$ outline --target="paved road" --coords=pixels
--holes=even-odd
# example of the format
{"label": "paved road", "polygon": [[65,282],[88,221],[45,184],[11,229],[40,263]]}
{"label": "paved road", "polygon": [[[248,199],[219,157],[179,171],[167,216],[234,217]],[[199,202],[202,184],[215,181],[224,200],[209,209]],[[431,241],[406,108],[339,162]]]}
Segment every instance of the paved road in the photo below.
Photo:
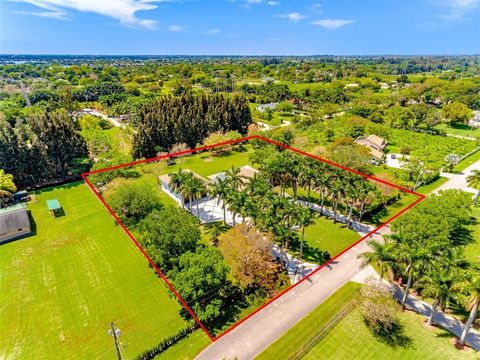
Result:
{"label": "paved road", "polygon": [[442,190],[455,189],[461,189],[465,191],[470,192],[475,194],[478,191],[468,186],[466,178],[475,170],[480,170],[480,161],[477,161],[465,169],[465,170],[458,174],[454,174],[449,176],[449,180],[438,187],[434,192],[438,192]]}
{"label": "paved road", "polygon": [[[338,258],[334,264],[321,270],[306,280],[240,325],[232,331],[213,343],[198,355],[197,360],[211,360],[236,359],[241,360],[252,359],[285,333],[294,325],[331,295],[340,287],[360,273],[361,260],[357,259],[358,254],[369,250],[367,243],[363,241]],[[480,160],[465,169],[462,174],[454,176],[438,188],[435,192],[448,189],[462,189],[472,192],[476,191],[468,187],[465,179],[474,169],[480,169]],[[385,227],[371,239],[380,240],[389,231],[389,227]]]}
{"label": "paved road", "polygon": [[[288,330],[295,324],[314,309],[359,272],[361,260],[357,258],[358,254],[368,251],[368,245],[363,241],[338,258],[335,262],[319,271],[310,278],[304,281],[230,332],[212,344],[198,355],[197,360],[211,360],[234,359],[243,360],[252,359]],[[371,237],[375,239],[380,239],[382,235],[390,230],[386,227]]]}

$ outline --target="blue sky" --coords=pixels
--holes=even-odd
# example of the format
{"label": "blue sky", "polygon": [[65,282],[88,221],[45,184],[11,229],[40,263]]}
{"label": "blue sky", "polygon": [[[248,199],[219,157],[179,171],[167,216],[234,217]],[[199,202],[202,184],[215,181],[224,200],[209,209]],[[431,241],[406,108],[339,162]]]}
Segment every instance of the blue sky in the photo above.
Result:
{"label": "blue sky", "polygon": [[480,54],[480,0],[337,0],[321,1],[283,0],[94,0],[0,0],[0,53],[45,54],[192,54],[287,55],[338,54]]}

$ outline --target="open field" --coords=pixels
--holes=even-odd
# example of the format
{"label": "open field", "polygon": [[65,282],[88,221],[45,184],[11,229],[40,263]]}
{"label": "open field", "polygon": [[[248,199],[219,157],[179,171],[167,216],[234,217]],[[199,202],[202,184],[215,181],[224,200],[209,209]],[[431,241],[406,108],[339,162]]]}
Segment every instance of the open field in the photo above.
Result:
{"label": "open field", "polygon": [[[112,338],[106,333],[112,320],[122,331],[121,341],[124,345],[127,356],[131,358],[187,325],[179,316],[180,305],[171,297],[165,285],[149,268],[145,259],[84,184],[75,183],[37,192],[37,200],[29,205],[36,227],[36,235],[0,246],[0,285],[3,299],[10,299],[0,305],[0,328],[5,330],[0,338],[0,358],[13,359],[38,359],[69,358],[110,359],[116,356]],[[45,201],[57,197],[64,210],[65,216],[54,218],[48,212]]]}
{"label": "open field", "polygon": [[480,137],[480,128],[473,128],[468,125],[464,124],[456,124],[452,126],[448,126],[447,124],[443,123],[438,125],[435,128],[441,130],[448,134],[463,136],[468,137]]}
{"label": "open field", "polygon": [[[399,313],[399,320],[404,327],[405,345],[393,347],[386,344],[374,336],[364,323],[359,310],[355,309],[343,319],[316,345],[305,355],[304,359],[442,359],[475,359],[476,355],[472,353],[461,353],[450,344],[450,334],[441,329],[428,330],[422,325],[423,317],[411,312]],[[263,360],[287,358],[307,343],[337,312],[354,299],[360,284],[349,282],[337,291],[329,298],[298,323],[255,359]]]}
{"label": "open field", "polygon": [[403,346],[391,346],[374,336],[363,320],[359,310],[355,309],[335,326],[303,359],[309,360],[318,359],[351,359],[355,358],[362,359],[422,359],[427,360],[478,359],[477,355],[472,351],[463,353],[458,350],[450,343],[451,335],[443,329],[428,330],[422,323],[424,318],[412,312],[400,313],[398,317],[404,328],[403,339],[407,343]]}
{"label": "open field", "polygon": [[359,285],[353,282],[349,282],[339,289],[330,297],[293,327],[285,334],[272,344],[255,359],[260,360],[266,360],[287,359],[306,343],[315,334],[317,330],[323,326],[339,311],[347,304],[355,298]]}

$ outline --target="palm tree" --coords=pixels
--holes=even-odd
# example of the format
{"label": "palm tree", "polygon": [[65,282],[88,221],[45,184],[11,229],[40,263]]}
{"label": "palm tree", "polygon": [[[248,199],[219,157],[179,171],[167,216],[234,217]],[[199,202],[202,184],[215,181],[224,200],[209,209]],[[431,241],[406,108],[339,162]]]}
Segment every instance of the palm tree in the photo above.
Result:
{"label": "palm tree", "polygon": [[305,165],[299,177],[300,178],[300,182],[303,186],[307,188],[307,200],[310,201],[310,199],[311,189],[317,176],[317,170],[315,165],[310,161],[306,161],[304,165]]}
{"label": "palm tree", "polygon": [[228,183],[232,190],[238,190],[244,183],[244,178],[240,173],[240,168],[232,166],[233,167],[229,170],[225,171],[225,179]]}
{"label": "palm tree", "polygon": [[[243,192],[235,191],[231,191],[227,197],[227,204],[233,216],[233,226],[237,225],[236,224],[236,218],[237,214],[245,214],[243,210],[245,205],[245,203],[247,198],[245,193]],[[245,217],[242,215],[243,218],[243,222],[245,222]]]}
{"label": "palm tree", "polygon": [[480,271],[480,267],[476,266],[466,271],[463,275],[463,280],[457,283],[456,287],[460,290],[461,293],[465,295],[465,300],[466,306],[470,313],[459,340],[459,343],[462,347],[465,343],[465,339],[472,325],[477,317],[478,312],[480,303],[480,276],[478,276]]}
{"label": "palm tree", "polygon": [[[205,193],[206,189],[206,187],[202,180],[192,175],[192,176],[188,178],[185,184],[186,191],[194,200],[196,202],[197,216],[200,222],[199,204],[199,200],[201,196]],[[190,202],[190,210],[192,210],[192,206]]]}
{"label": "palm tree", "polygon": [[310,225],[314,223],[314,219],[312,211],[309,208],[301,206],[297,209],[296,220],[298,224],[301,228],[301,232],[300,253],[300,257],[303,257],[303,249],[305,233],[305,227]]}
{"label": "palm tree", "polygon": [[223,220],[225,225],[227,224],[226,219],[226,205],[227,197],[229,196],[230,192],[230,187],[228,181],[225,179],[217,178],[210,186],[210,192],[211,196],[216,197],[217,197],[217,205],[221,199],[222,203],[222,207],[224,215],[224,216]]}
{"label": "palm tree", "polygon": [[175,173],[169,174],[170,180],[170,187],[171,187],[173,191],[178,192],[181,196],[182,208],[185,208],[185,195],[183,192],[184,188],[183,186],[187,178],[188,173],[180,169]]}
{"label": "palm tree", "polygon": [[392,243],[387,243],[383,244],[376,241],[370,241],[369,245],[372,249],[372,251],[361,253],[358,257],[363,259],[361,266],[361,268],[365,268],[368,264],[375,264],[380,270],[380,277],[383,278],[385,273],[392,274],[392,266],[395,262],[394,252],[392,248]]}
{"label": "palm tree", "polygon": [[0,170],[0,197],[1,201],[0,204],[3,208],[5,196],[6,197],[10,197],[17,189],[14,183],[13,179],[13,175],[5,173],[5,170],[1,169]]}
{"label": "palm tree", "polygon": [[405,269],[404,273],[407,277],[407,281],[401,303],[402,309],[405,310],[406,302],[409,291],[413,283],[413,279],[417,276],[420,276],[425,269],[431,264],[431,258],[432,250],[417,240],[410,240],[395,244],[394,251],[395,251],[397,262],[405,264]]}
{"label": "palm tree", "polygon": [[474,203],[476,204],[477,201],[479,196],[480,196],[480,170],[473,170],[471,174],[467,177],[467,181],[469,185],[470,186],[475,189],[477,190],[477,192],[474,198]]}
{"label": "palm tree", "polygon": [[437,312],[438,306],[444,307],[446,303],[449,299],[455,298],[455,293],[453,286],[458,278],[457,274],[455,272],[455,268],[450,267],[439,264],[426,273],[424,277],[420,281],[423,286],[422,295],[433,298],[432,310],[427,322],[430,327],[433,323],[433,320]]}

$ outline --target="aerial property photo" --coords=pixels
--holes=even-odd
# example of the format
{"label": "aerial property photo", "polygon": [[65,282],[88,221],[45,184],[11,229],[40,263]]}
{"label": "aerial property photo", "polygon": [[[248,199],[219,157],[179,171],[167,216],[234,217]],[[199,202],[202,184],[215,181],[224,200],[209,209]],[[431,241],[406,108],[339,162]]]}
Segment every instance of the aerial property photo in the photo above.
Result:
{"label": "aerial property photo", "polygon": [[[423,199],[423,195],[298,150],[264,137],[251,136],[194,149],[92,171],[83,175],[85,181],[139,249],[183,306],[180,312],[186,319],[193,319],[211,340],[216,340],[258,311],[324,267],[334,262],[337,257],[353,246],[380,231],[392,220]],[[378,227],[362,221],[383,210],[386,203],[392,204],[407,193],[417,198]],[[124,179],[118,171],[130,171],[129,179]],[[143,208],[135,197],[139,192],[143,199]]]}
{"label": "aerial property photo", "polygon": [[216,0],[207,1],[111,0],[17,0],[0,2],[0,360],[103,359],[132,360],[411,360],[480,360],[480,85],[479,0],[411,1]]}

